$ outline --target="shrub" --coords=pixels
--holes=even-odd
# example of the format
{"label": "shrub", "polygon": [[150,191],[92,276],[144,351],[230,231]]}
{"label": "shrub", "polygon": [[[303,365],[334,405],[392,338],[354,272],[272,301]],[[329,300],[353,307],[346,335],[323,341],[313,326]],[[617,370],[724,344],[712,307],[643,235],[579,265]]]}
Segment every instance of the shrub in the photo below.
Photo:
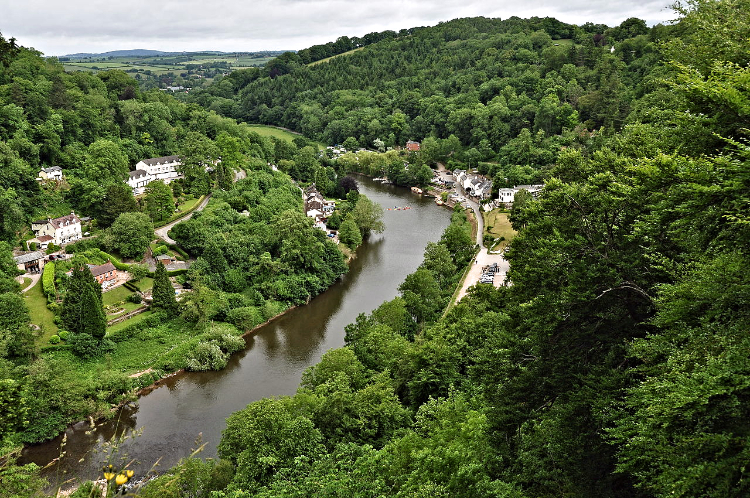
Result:
{"label": "shrub", "polygon": [[101,249],[101,241],[99,237],[94,237],[87,239],[83,239],[67,245],[64,251],[69,254],[77,253],[81,253],[91,249]]}
{"label": "shrub", "polygon": [[79,333],[77,334],[71,334],[69,342],[71,349],[75,355],[83,359],[90,359],[99,356],[101,352],[99,345],[99,341],[89,334],[83,333]]}
{"label": "shrub", "polygon": [[53,301],[52,302],[48,302],[47,307],[48,309],[54,313],[58,313],[56,312],[58,311],[60,306],[57,302]]}
{"label": "shrub", "polygon": [[149,271],[147,266],[142,264],[133,264],[129,266],[128,271],[132,278],[132,281],[138,281],[147,275]]}
{"label": "shrub", "polygon": [[157,256],[165,254],[169,251],[167,245],[160,245],[155,248],[152,251],[153,256]]}
{"label": "shrub", "polygon": [[227,363],[228,355],[224,353],[216,342],[202,342],[197,344],[186,364],[186,369],[192,371],[220,370],[225,367]]}
{"label": "shrub", "polygon": [[249,330],[265,321],[262,313],[257,307],[251,306],[247,306],[230,310],[227,316],[227,320],[242,330]]}
{"label": "shrub", "polygon": [[60,343],[61,339],[60,336],[56,335],[52,335],[49,339],[50,344],[56,344]]}
{"label": "shrub", "polygon": [[42,288],[45,295],[50,296],[55,294],[55,263],[49,261],[44,267],[42,277]]}
{"label": "shrub", "polygon": [[142,296],[139,294],[135,293],[128,296],[126,297],[127,301],[133,303],[138,304],[142,303]]}
{"label": "shrub", "polygon": [[245,346],[245,342],[243,338],[237,335],[238,330],[230,325],[224,324],[214,323],[204,337],[205,339],[217,344],[223,352],[230,354],[244,348]]}
{"label": "shrub", "polygon": [[58,336],[59,336],[61,340],[65,341],[69,338],[70,332],[66,330],[61,330],[59,331],[58,332]]}

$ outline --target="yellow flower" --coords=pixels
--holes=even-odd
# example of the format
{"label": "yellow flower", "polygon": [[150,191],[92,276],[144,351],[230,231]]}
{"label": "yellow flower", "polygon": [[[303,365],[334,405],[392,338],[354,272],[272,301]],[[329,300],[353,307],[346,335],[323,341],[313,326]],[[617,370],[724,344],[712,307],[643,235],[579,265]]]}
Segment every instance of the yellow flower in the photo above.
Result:
{"label": "yellow flower", "polygon": [[115,475],[114,473],[110,472],[104,472],[104,476],[107,480],[111,480]]}
{"label": "yellow flower", "polygon": [[132,478],[134,474],[134,471],[132,470],[128,470],[127,469],[126,474],[128,478]]}
{"label": "yellow flower", "polygon": [[126,475],[122,474],[118,474],[115,480],[115,481],[118,486],[126,483],[128,479],[128,478]]}

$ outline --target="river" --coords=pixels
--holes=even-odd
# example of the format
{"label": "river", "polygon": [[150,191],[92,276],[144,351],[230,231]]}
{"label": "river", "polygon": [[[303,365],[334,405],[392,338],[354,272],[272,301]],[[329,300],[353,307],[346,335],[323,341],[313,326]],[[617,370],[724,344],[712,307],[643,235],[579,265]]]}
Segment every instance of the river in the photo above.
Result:
{"label": "river", "polygon": [[[344,327],[355,320],[359,313],[369,313],[383,302],[396,297],[398,285],[420,265],[427,242],[437,241],[449,222],[450,210],[435,205],[434,200],[415,195],[405,188],[386,186],[358,176],[360,191],[384,208],[385,232],[374,234],[359,248],[347,274],[324,293],[257,330],[247,341],[247,347],[233,356],[224,370],[217,372],[183,373],[161,381],[160,387],[140,398],[138,404],[122,408],[114,419],[98,425],[95,431],[90,430],[88,423],[81,423],[66,430],[65,456],[42,472],[54,487],[66,487],[81,480],[97,478],[111,449],[105,442],[114,435],[137,428],[141,435],[127,438],[110,461],[117,463],[135,461],[129,466],[142,476],[158,461],[157,473],[171,467],[201,444],[205,444],[198,456],[214,458],[226,417],[260,398],[295,394],[304,370],[317,362],[326,351],[343,346]],[[33,462],[44,466],[60,455],[61,436],[51,441],[26,448],[19,463]],[[392,210],[397,206],[411,209]]]}

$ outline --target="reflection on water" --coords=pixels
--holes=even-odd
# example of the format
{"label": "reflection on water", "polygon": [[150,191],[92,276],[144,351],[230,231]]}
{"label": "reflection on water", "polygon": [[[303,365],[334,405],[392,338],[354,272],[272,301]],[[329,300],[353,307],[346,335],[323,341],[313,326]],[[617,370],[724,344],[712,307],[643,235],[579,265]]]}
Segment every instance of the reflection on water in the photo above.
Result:
{"label": "reflection on water", "polygon": [[[79,424],[67,430],[66,456],[46,472],[53,485],[64,480],[57,475],[62,472],[84,479],[96,478],[103,461],[102,442],[125,430],[142,429],[142,435],[124,442],[121,453],[137,461],[132,467],[142,476],[159,458],[161,471],[191,453],[199,436],[206,444],[202,457],[213,457],[227,418],[230,414],[263,397],[294,394],[305,369],[318,362],[324,352],[343,345],[344,327],[355,320],[358,313],[369,313],[383,302],[396,296],[398,284],[421,263],[426,243],[438,240],[449,221],[450,211],[435,205],[432,199],[416,196],[407,189],[383,185],[358,177],[362,192],[384,208],[385,233],[374,235],[359,248],[347,274],[324,293],[263,327],[246,340],[247,348],[233,355],[225,369],[219,372],[184,373],[162,381],[162,386],[140,399],[138,406],[127,406],[120,410],[116,419],[99,426],[95,432],[90,432],[87,424]],[[58,456],[61,437],[50,442],[28,448],[23,455],[24,463],[32,461],[43,466]],[[411,206],[408,210],[386,210],[396,206]]]}

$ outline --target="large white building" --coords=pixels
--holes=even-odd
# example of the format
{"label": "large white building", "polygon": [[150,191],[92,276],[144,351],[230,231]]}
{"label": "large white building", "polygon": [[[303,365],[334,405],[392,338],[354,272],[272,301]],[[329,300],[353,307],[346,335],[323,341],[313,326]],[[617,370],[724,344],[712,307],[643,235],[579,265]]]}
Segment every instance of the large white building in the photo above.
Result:
{"label": "large white building", "polygon": [[136,169],[130,173],[127,182],[133,191],[133,195],[138,195],[144,192],[146,187],[151,181],[160,180],[167,184],[175,179],[184,177],[177,168],[181,165],[178,155],[174,155],[164,157],[154,158],[143,160],[136,164]]}
{"label": "large white building", "polygon": [[508,206],[512,205],[516,193],[521,190],[526,190],[536,199],[543,188],[545,186],[541,184],[536,185],[521,185],[510,188],[503,188],[499,189],[499,194],[498,201]]}
{"label": "large white building", "polygon": [[30,240],[39,243],[50,242],[49,237],[54,244],[59,246],[82,238],[81,220],[72,211],[71,214],[59,218],[42,220],[32,222],[32,230],[37,238]]}

